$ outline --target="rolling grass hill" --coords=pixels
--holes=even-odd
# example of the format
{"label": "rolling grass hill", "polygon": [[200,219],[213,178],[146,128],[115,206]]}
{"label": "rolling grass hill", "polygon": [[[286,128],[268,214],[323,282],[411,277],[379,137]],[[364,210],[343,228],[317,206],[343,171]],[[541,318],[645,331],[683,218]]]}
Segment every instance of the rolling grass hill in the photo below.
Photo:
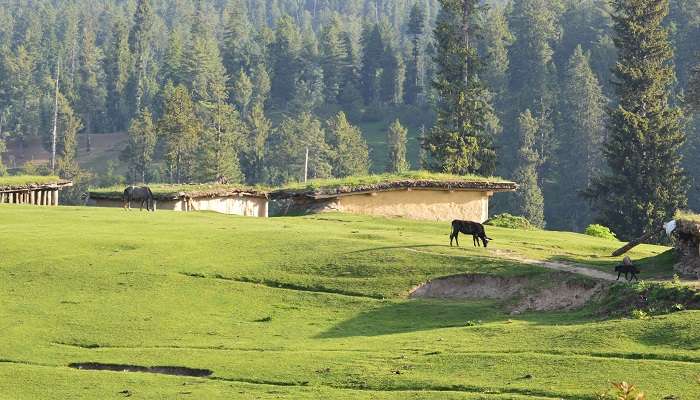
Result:
{"label": "rolling grass hill", "polygon": [[[272,398],[314,399],[594,399],[614,381],[629,380],[643,389],[651,400],[674,394],[682,399],[700,399],[700,311],[685,311],[643,319],[602,317],[589,306],[579,311],[529,312],[514,315],[501,300],[420,300],[407,298],[412,287],[435,277],[461,273],[477,273],[496,277],[525,279],[544,285],[562,274],[512,259],[518,257],[541,260],[570,260],[609,272],[617,261],[606,256],[620,243],[568,233],[487,228],[492,241],[488,249],[474,248],[466,237],[461,248],[449,248],[447,224],[333,214],[291,218],[256,219],[208,213],[142,213],[103,208],[47,208],[1,205],[0,261],[0,399],[189,398],[193,399]],[[210,370],[211,376],[199,377],[70,368],[77,363],[121,364],[123,369],[159,366]],[[630,256],[647,264],[641,278],[670,276],[670,261],[663,246],[638,246]]]}

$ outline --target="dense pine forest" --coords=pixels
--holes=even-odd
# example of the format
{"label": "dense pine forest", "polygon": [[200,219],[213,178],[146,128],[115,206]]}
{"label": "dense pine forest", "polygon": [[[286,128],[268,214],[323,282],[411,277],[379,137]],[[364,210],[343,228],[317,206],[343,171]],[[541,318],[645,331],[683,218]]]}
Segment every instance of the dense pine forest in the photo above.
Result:
{"label": "dense pine forest", "polygon": [[[55,172],[83,183],[110,184],[125,182],[226,182],[273,185],[303,179],[305,156],[308,148],[310,179],[422,168],[459,174],[498,175],[520,183],[518,195],[496,200],[495,208],[525,216],[538,226],[579,231],[596,218],[626,236],[638,234],[679,208],[700,208],[700,176],[700,2],[693,0],[514,0],[483,3],[473,0],[7,0],[0,9],[0,149],[39,137],[50,153],[55,130]],[[90,151],[95,136],[113,132],[128,132],[128,144],[97,174],[78,164],[76,154]],[[0,172],[52,172],[50,165],[14,165],[6,158],[0,161]]]}

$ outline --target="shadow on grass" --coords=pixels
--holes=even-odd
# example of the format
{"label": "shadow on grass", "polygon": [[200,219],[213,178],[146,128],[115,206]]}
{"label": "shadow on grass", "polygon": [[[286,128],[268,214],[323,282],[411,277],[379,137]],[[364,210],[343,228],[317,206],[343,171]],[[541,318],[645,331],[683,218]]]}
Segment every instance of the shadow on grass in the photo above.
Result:
{"label": "shadow on grass", "polygon": [[[424,244],[413,244],[415,245],[408,244],[404,244],[406,245],[389,246],[370,248],[351,251],[345,253],[345,254],[362,253],[382,250],[401,249],[424,248],[428,247],[441,248],[448,248],[452,247],[448,245]],[[448,254],[443,254],[446,256],[451,256]],[[441,253],[436,255],[442,255]]]}
{"label": "shadow on grass", "polygon": [[[641,271],[640,279],[652,279],[671,278],[674,273],[673,266],[677,260],[675,249],[670,249],[662,253],[652,256],[634,260],[633,261]],[[559,261],[570,262],[589,266],[598,270],[614,274],[614,267],[621,263],[623,256],[617,257],[602,257],[596,260],[586,259],[570,256],[553,256],[548,258],[548,261]]]}
{"label": "shadow on grass", "polygon": [[[317,336],[317,338],[339,338],[361,336],[375,336],[422,331],[454,327],[464,327],[492,322],[504,322],[514,318],[502,308],[497,301],[485,301],[412,300],[403,302],[391,303],[365,311],[355,317],[340,323]],[[520,315],[516,319],[529,321],[536,324],[545,325],[577,323],[589,320],[581,313],[576,312],[560,313],[556,312],[550,313],[537,312]]]}

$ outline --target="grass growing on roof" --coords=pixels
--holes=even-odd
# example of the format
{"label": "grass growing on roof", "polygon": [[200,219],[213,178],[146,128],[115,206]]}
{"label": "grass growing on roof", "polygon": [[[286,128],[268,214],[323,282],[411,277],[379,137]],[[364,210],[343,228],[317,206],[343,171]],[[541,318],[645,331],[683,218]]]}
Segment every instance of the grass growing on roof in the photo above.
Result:
{"label": "grass growing on roof", "polygon": [[[686,311],[640,320],[621,318],[601,321],[582,311],[511,315],[494,301],[407,300],[406,293],[415,285],[435,277],[461,273],[529,277],[538,282],[552,277],[551,271],[504,258],[513,254],[541,260],[566,257],[610,271],[619,260],[606,257],[617,243],[573,233],[515,230],[488,226],[488,234],[495,239],[488,248],[448,247],[449,224],[329,213],[296,218],[244,218],[211,213],[131,212],[108,208],[46,208],[0,204],[2,259],[0,266],[0,318],[3,330],[0,346],[0,391],[16,399],[156,398],[423,399],[565,399],[591,400],[612,381],[632,381],[654,399],[670,395],[691,399],[700,398],[700,388],[696,380],[700,372],[700,311]],[[162,365],[212,369],[214,379],[170,376],[140,373],[75,370],[66,367],[73,362],[119,363],[146,366]],[[635,260],[653,257],[668,248],[641,244],[629,253]]]}
{"label": "grass growing on roof", "polygon": [[45,176],[23,175],[18,175],[16,176],[0,176],[0,187],[19,186],[26,186],[34,184],[40,185],[45,184],[56,183],[62,180],[57,176]]}
{"label": "grass growing on roof", "polygon": [[352,176],[344,178],[322,179],[314,179],[307,182],[291,183],[284,186],[284,189],[310,189],[366,186],[389,182],[404,181],[425,181],[448,182],[464,181],[469,182],[505,182],[504,179],[497,177],[484,177],[476,175],[457,175],[442,173],[437,173],[426,171],[409,171],[402,173],[389,173],[360,176]]}
{"label": "grass growing on roof", "polygon": [[[242,184],[218,184],[214,183],[204,184],[162,184],[146,184],[156,196],[163,196],[176,195],[180,193],[211,192],[223,192],[231,190],[249,190],[253,192],[266,191],[270,189],[263,186],[249,186]],[[127,185],[115,186],[91,189],[90,192],[108,197],[121,197]]]}

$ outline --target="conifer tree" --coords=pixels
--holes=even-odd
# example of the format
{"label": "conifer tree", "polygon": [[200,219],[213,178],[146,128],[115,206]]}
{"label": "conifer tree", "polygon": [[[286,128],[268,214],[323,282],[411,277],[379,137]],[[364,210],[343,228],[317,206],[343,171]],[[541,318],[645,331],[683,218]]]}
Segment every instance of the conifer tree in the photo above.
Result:
{"label": "conifer tree", "polygon": [[515,180],[519,184],[519,188],[516,194],[516,213],[526,218],[535,226],[540,227],[544,227],[544,201],[539,184],[538,169],[541,163],[540,156],[537,151],[535,139],[539,129],[538,122],[532,115],[528,109],[518,118],[519,149],[517,161],[518,165],[514,174]]}
{"label": "conifer tree", "polygon": [[106,105],[113,129],[118,130],[125,129],[129,114],[129,107],[126,94],[127,86],[131,70],[131,55],[129,47],[129,32],[125,23],[121,20],[116,21],[112,30],[112,34],[105,60],[106,84],[107,88]]}
{"label": "conifer tree", "polygon": [[130,84],[130,98],[132,102],[134,115],[141,110],[141,106],[149,106],[152,95],[150,92],[153,68],[152,42],[154,22],[154,14],[149,0],[138,0],[131,31],[129,37],[129,45],[134,64]]}
{"label": "conifer tree", "polygon": [[379,26],[376,24],[365,29],[362,40],[363,44],[362,67],[360,75],[361,91],[366,104],[378,103],[380,99],[380,95],[381,63],[384,58],[383,56],[385,49],[384,41],[380,32]]}
{"label": "conifer tree", "polygon": [[335,15],[324,28],[321,34],[321,65],[323,69],[323,76],[325,88],[325,97],[327,101],[336,103],[340,94],[346,69],[344,64],[348,56],[343,42],[340,18]]}
{"label": "conifer tree", "polygon": [[73,110],[68,101],[60,92],[58,98],[57,139],[57,168],[58,172],[61,176],[69,178],[79,173],[79,168],[77,158],[77,151],[78,147],[77,138],[78,133],[83,127],[82,123]]}
{"label": "conifer tree", "polygon": [[510,31],[503,7],[494,7],[488,10],[483,28],[482,38],[479,42],[480,53],[483,57],[484,66],[480,75],[488,86],[490,91],[495,94],[495,106],[501,110],[501,116],[503,115],[506,101],[508,97],[506,92],[508,83],[509,55],[509,48],[515,39]]}
{"label": "conifer tree", "polygon": [[129,173],[128,178],[131,183],[139,182],[146,183],[154,152],[157,138],[156,132],[151,113],[146,107],[132,121],[128,131],[129,139],[128,143],[121,156],[122,160],[126,162],[129,168]]}
{"label": "conifer tree", "polygon": [[238,113],[232,106],[221,101],[207,103],[203,129],[199,147],[199,155],[197,173],[198,180],[206,182],[221,181],[232,183],[242,182],[243,178],[240,166],[239,153],[242,146],[242,128]]}
{"label": "conifer tree", "polygon": [[686,205],[687,179],[681,167],[680,149],[685,140],[680,109],[670,105],[669,96],[670,88],[674,81],[673,50],[668,38],[668,29],[662,24],[668,12],[669,0],[613,0],[614,39],[618,50],[618,61],[614,73],[614,86],[619,105],[609,110],[609,133],[604,152],[609,171],[598,176],[588,194],[592,199],[600,221],[625,238],[632,238],[654,229],[673,216],[676,210]]}
{"label": "conifer tree", "polygon": [[271,94],[274,101],[279,105],[283,105],[292,100],[296,93],[296,83],[299,78],[301,63],[302,38],[299,29],[290,17],[286,16],[277,21],[275,33],[275,41],[271,44],[270,54],[272,66]]}
{"label": "conifer tree", "polygon": [[548,218],[549,225],[573,231],[582,231],[591,221],[591,209],[581,195],[582,191],[589,186],[593,177],[600,173],[602,165],[602,145],[605,133],[605,99],[602,93],[602,89],[589,65],[589,56],[578,46],[571,57],[567,68],[561,96],[562,101],[561,116],[562,120],[558,156],[559,183],[556,204],[552,206],[555,210],[555,218]]}
{"label": "conifer tree", "polygon": [[387,172],[394,173],[401,173],[410,169],[406,154],[407,140],[407,129],[401,125],[400,121],[397,119],[389,126],[388,133],[387,142],[389,146],[389,163],[387,167]]}
{"label": "conifer tree", "polygon": [[162,71],[162,77],[165,82],[169,81],[173,83],[174,85],[183,84],[189,81],[189,76],[187,73],[185,62],[186,51],[185,42],[186,33],[179,29],[174,28],[170,33],[168,41],[168,46],[165,53]]}
{"label": "conifer tree", "polygon": [[554,149],[552,121],[550,117],[556,103],[556,68],[553,61],[554,47],[560,35],[557,8],[552,6],[547,0],[514,0],[508,16],[509,25],[516,41],[509,47],[509,82],[508,95],[511,99],[510,117],[507,122],[507,128],[501,146],[506,151],[502,158],[506,172],[512,171],[513,166],[510,160],[518,159],[513,151],[516,147],[508,144],[518,143],[518,139],[511,134],[517,130],[519,115],[525,109],[530,109],[534,118],[541,122],[536,146],[540,149],[540,155],[544,161],[549,158]]}
{"label": "conifer tree", "polygon": [[249,183],[267,183],[266,168],[266,159],[268,139],[272,130],[272,122],[265,116],[263,106],[260,102],[253,105],[248,122],[248,129],[247,146],[246,158],[249,169],[245,172]]}
{"label": "conifer tree", "polygon": [[411,9],[409,17],[408,28],[407,32],[412,38],[412,61],[408,63],[407,70],[405,94],[405,100],[407,104],[416,104],[423,89],[421,57],[422,55],[422,37],[425,27],[425,12],[423,7],[417,1]]}
{"label": "conifer tree", "polygon": [[253,83],[243,69],[241,69],[234,83],[233,93],[235,102],[241,112],[242,117],[245,118],[248,116],[250,105],[253,98]]}
{"label": "conifer tree", "polygon": [[360,129],[352,125],[347,119],[345,113],[341,112],[327,121],[328,133],[328,143],[334,152],[334,159],[332,173],[334,177],[343,177],[355,175],[366,175],[369,171],[369,149]]}
{"label": "conifer tree", "polygon": [[200,135],[202,131],[202,124],[195,114],[195,106],[186,87],[179,85],[175,87],[166,87],[164,94],[164,108],[162,117],[158,122],[158,133],[163,138],[164,144],[165,157],[171,181],[177,183],[192,181],[195,175],[195,164]]}
{"label": "conifer tree", "polygon": [[271,87],[271,80],[265,64],[259,62],[254,69],[252,74],[253,92],[252,104],[262,105],[263,109],[270,95]]}
{"label": "conifer tree", "polygon": [[479,58],[473,45],[473,36],[475,32],[472,22],[478,9],[476,0],[441,0],[442,7],[435,30],[435,35],[438,47],[435,61],[438,69],[434,85],[438,93],[437,120],[422,144],[430,155],[427,167],[431,170],[459,174],[476,173],[486,175],[493,175],[496,157],[488,120],[495,118],[490,103],[490,95],[477,75],[479,63]]}
{"label": "conifer tree", "polygon": [[83,30],[81,51],[80,58],[80,86],[79,93],[80,97],[79,108],[81,114],[89,144],[89,135],[95,132],[101,122],[105,106],[106,92],[104,86],[104,73],[102,67],[102,55],[100,50],[96,45],[95,40],[96,40],[93,22],[86,19],[83,23]]}
{"label": "conifer tree", "polygon": [[385,49],[383,56],[381,79],[381,98],[384,103],[397,105],[403,103],[403,93],[405,78],[405,66],[403,58],[399,51],[395,49],[394,44],[388,43]]}

